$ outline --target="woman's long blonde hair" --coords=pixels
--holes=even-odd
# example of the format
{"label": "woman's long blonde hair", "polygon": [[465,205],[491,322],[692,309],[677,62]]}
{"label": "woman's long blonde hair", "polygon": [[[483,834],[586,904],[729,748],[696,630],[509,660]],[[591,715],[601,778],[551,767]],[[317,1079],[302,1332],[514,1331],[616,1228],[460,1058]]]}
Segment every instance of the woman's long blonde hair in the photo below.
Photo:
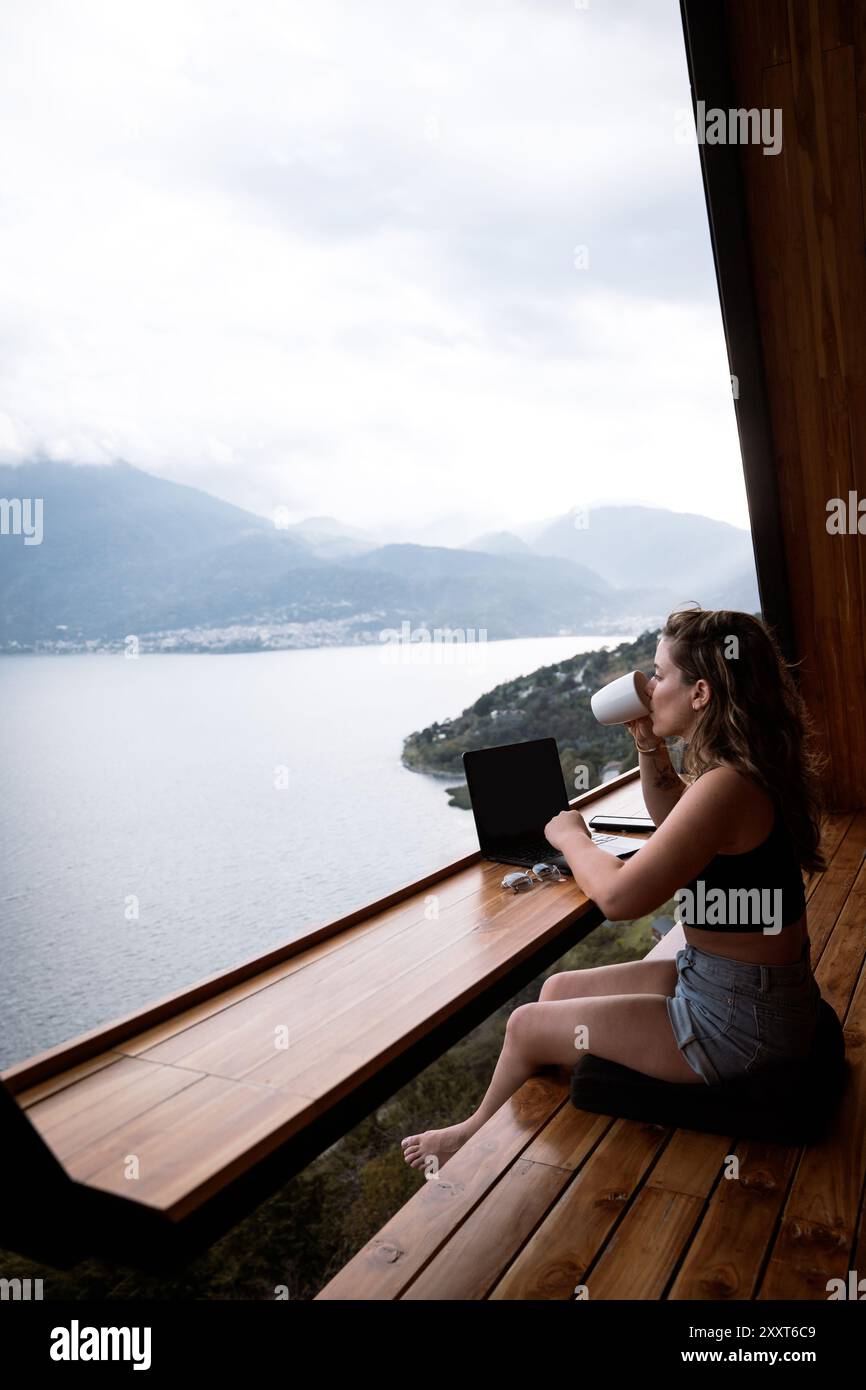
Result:
{"label": "woman's long blonde hair", "polygon": [[802,868],[822,871],[828,866],[820,847],[824,809],[821,778],[829,758],[818,749],[813,723],[771,628],[747,612],[682,608],[670,614],[660,636],[669,640],[671,658],[686,685],[705,679],[712,695],[683,753],[683,771],[692,780],[724,761],[737,766],[770,794],[791,835]]}

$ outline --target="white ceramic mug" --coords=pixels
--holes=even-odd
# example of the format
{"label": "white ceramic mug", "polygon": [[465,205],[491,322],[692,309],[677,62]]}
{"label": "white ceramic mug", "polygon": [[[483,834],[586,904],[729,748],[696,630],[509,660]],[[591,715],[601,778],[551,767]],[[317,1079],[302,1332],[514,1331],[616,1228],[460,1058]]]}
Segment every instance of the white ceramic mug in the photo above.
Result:
{"label": "white ceramic mug", "polygon": [[616,679],[594,693],[591,698],[591,709],[598,722],[604,725],[622,724],[647,716],[649,698],[646,691],[648,680],[643,671],[634,671]]}

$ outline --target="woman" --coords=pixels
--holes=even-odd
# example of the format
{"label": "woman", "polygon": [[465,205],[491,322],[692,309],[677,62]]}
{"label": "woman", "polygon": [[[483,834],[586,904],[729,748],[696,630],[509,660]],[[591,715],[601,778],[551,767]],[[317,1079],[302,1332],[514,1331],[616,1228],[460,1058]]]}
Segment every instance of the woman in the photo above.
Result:
{"label": "woman", "polygon": [[[658,639],[647,716],[627,725],[638,748],[642,793],[657,830],[636,855],[622,862],[595,846],[579,811],[562,811],[544,827],[547,840],[566,857],[578,885],[612,921],[637,919],[675,896],[686,945],[673,956],[677,930],[668,956],[555,974],[544,981],[538,1002],[517,1007],[508,1018],[504,1045],[485,1098],[471,1117],[456,1125],[407,1137],[401,1142],[407,1164],[420,1168],[432,1153],[440,1166],[540,1067],[574,1065],[582,1049],[665,1081],[712,1085],[808,1054],[821,998],[812,974],[801,868],[821,870],[819,773],[825,761],[813,751],[811,722],[774,637],[764,624],[745,612],[686,610],[672,612]],[[686,739],[682,779],[671,764],[664,740],[670,736]]]}

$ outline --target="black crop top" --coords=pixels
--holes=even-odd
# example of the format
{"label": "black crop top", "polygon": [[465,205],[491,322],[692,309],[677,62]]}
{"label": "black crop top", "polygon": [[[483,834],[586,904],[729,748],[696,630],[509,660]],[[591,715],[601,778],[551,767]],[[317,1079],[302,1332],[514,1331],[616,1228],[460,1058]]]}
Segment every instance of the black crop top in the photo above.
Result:
{"label": "black crop top", "polygon": [[783,928],[799,921],[805,911],[806,902],[801,869],[792,841],[777,807],[773,826],[767,839],[755,849],[737,854],[717,854],[702,871],[675,895],[678,904],[677,920],[685,925],[709,931],[760,932],[774,933],[774,928]]}

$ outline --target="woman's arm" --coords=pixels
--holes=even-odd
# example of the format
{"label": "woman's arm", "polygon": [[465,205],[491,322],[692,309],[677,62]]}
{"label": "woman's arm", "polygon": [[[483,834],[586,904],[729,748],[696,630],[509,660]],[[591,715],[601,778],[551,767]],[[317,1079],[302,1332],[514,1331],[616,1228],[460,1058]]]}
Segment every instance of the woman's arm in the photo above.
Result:
{"label": "woman's arm", "polygon": [[[642,791],[645,805],[656,827],[662,823],[679,800],[687,785],[674,769],[664,740],[652,735],[652,717],[648,716],[627,722],[625,726],[633,738],[638,755]],[[641,747],[656,750],[650,753],[641,753]]]}
{"label": "woman's arm", "polygon": [[706,772],[691,785],[688,797],[680,796],[659,827],[636,855],[625,863],[615,882],[612,920],[634,920],[665,902],[702,871],[731,836],[731,826],[741,818],[751,793],[742,776],[731,767],[719,767]]}
{"label": "woman's arm", "polygon": [[686,788],[686,784],[674,769],[665,742],[661,740],[655,753],[642,754],[638,749],[641,786],[644,802],[656,827],[660,826],[678,802]]}

